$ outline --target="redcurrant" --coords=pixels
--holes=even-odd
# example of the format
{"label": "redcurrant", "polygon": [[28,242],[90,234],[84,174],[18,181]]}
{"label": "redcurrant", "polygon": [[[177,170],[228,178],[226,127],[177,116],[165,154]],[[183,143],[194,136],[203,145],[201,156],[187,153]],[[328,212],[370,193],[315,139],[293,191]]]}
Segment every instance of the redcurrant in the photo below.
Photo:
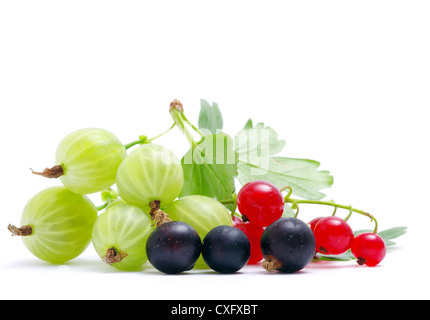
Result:
{"label": "redcurrant", "polygon": [[242,219],[235,215],[233,215],[232,220],[233,225],[234,227],[239,224],[243,223],[243,220]]}
{"label": "redcurrant", "polygon": [[356,258],[359,265],[365,265],[372,267],[378,265],[384,258],[386,254],[386,246],[384,241],[378,234],[370,233],[361,233],[355,237],[351,249],[351,251]]}
{"label": "redcurrant", "polygon": [[312,231],[314,231],[317,223],[322,219],[325,217],[318,217],[316,218],[315,218],[308,223],[308,224],[310,227]]}
{"label": "redcurrant", "polygon": [[263,255],[261,249],[260,243],[261,241],[261,237],[264,231],[263,227],[256,226],[251,223],[247,222],[240,222],[236,223],[233,219],[234,227],[235,227],[243,231],[247,236],[250,243],[251,249],[251,255],[248,264],[256,264],[262,260],[263,260]]}
{"label": "redcurrant", "polygon": [[238,194],[237,201],[238,209],[246,219],[254,225],[261,227],[266,227],[281,217],[284,211],[284,200],[281,191],[274,185],[265,181],[258,181],[258,180],[249,183],[242,187]]}
{"label": "redcurrant", "polygon": [[329,216],[321,219],[316,225],[314,231],[315,236],[317,245],[317,251],[324,254],[330,254],[334,255],[343,253],[350,249],[354,239],[354,235],[352,230],[350,226],[342,219],[338,217],[333,216]]}

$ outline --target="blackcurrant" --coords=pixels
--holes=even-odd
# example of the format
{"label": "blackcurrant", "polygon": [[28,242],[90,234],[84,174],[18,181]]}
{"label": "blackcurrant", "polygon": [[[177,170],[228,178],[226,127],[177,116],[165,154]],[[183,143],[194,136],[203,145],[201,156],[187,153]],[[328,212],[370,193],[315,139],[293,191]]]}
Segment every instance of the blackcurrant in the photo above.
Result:
{"label": "blackcurrant", "polygon": [[266,228],[261,238],[261,246],[263,255],[265,259],[263,266],[269,271],[278,271],[286,273],[292,273],[300,270],[307,266],[312,260],[314,256],[316,247],[316,243],[314,235],[312,231],[307,224],[296,218],[288,217],[279,219]]}
{"label": "blackcurrant", "polygon": [[201,253],[201,239],[195,229],[188,224],[180,221],[170,221],[158,226],[149,236],[146,245],[146,251],[148,259],[154,268],[166,274],[177,274],[186,271],[191,270],[194,266]]}
{"label": "blackcurrant", "polygon": [[220,273],[233,273],[239,271],[242,267],[246,265],[250,257],[250,249],[251,251],[250,243],[247,236],[242,230],[227,225],[224,225],[213,228],[204,238],[202,245],[202,256],[207,265],[212,269]]}

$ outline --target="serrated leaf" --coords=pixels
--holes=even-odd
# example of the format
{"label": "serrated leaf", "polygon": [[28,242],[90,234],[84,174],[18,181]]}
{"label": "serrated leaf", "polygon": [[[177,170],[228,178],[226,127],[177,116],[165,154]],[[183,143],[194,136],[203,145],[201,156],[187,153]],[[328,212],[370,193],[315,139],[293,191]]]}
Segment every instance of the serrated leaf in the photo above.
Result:
{"label": "serrated leaf", "polygon": [[247,162],[251,159],[262,157],[266,157],[277,154],[285,147],[285,140],[279,140],[276,131],[269,127],[264,125],[264,123],[258,123],[254,128],[252,120],[248,120],[244,128],[235,136],[235,148],[240,160]]}
{"label": "serrated leaf", "polygon": [[239,158],[238,169],[238,180],[242,185],[255,180],[265,180],[275,184],[278,188],[291,187],[295,195],[307,199],[317,200],[326,196],[318,190],[329,188],[333,182],[333,177],[326,171],[318,171],[320,163],[316,161],[304,159],[297,159],[281,157],[273,157],[283,149],[285,145],[285,141],[279,139],[276,131],[260,122],[254,126],[252,120],[248,120],[244,128],[235,136],[235,148]]}
{"label": "serrated leaf", "polygon": [[235,178],[237,174],[237,155],[233,147],[233,143],[231,137],[223,133],[205,136],[195,147],[190,149],[181,161],[184,172],[184,177],[185,183],[180,197],[188,195],[203,195],[220,200],[230,199],[235,190]]}
{"label": "serrated leaf", "polygon": [[212,134],[216,134],[218,130],[222,130],[223,126],[223,120],[220,109],[216,103],[213,103],[212,106],[205,100],[201,98],[201,108],[199,116],[198,123],[199,129],[209,130]]}
{"label": "serrated leaf", "polygon": [[251,181],[258,180],[265,180],[272,183],[281,189],[287,186],[291,187],[294,194],[305,199],[316,200],[322,199],[326,195],[318,190],[329,188],[333,183],[333,178],[328,171],[318,171],[320,163],[313,160],[288,158],[284,157],[269,157],[259,162],[255,161],[252,163],[239,161],[238,166],[238,179],[242,185]]}

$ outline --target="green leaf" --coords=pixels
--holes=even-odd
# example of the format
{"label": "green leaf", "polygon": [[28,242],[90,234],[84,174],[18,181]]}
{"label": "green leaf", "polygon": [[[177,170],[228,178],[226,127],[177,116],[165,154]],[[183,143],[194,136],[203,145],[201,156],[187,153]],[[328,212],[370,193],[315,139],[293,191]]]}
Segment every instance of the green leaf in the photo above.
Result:
{"label": "green leaf", "polygon": [[255,161],[252,163],[239,161],[238,166],[238,179],[242,185],[255,180],[265,180],[272,183],[281,189],[287,186],[291,187],[294,194],[305,199],[316,200],[322,199],[326,195],[318,190],[329,188],[333,183],[333,178],[328,171],[318,171],[320,163],[313,160],[288,158],[284,157],[270,157],[259,162]]}
{"label": "green leaf", "polygon": [[316,254],[317,260],[336,261],[347,261],[354,260],[355,258],[351,252],[350,250],[342,254],[336,255],[327,255],[319,254],[318,252],[317,256]]}
{"label": "green leaf", "polygon": [[[389,252],[396,248],[394,242],[390,240],[395,239],[405,234],[407,229],[404,225],[400,227],[396,227],[385,230],[377,233],[384,239],[386,244],[388,253]],[[354,260],[355,258],[350,249],[346,253],[339,255],[323,255],[318,253],[317,256],[319,260],[342,261]],[[373,232],[369,229],[363,229],[354,231],[355,236],[362,233],[367,232]]]}
{"label": "green leaf", "polygon": [[393,239],[395,239],[405,234],[407,229],[407,227],[403,226],[401,227],[397,227],[391,228],[377,233],[385,240],[387,242]]}
{"label": "green leaf", "polygon": [[252,129],[253,127],[253,123],[251,119],[249,119],[246,124],[245,123],[244,129]]}
{"label": "green leaf", "polygon": [[284,212],[282,216],[283,217],[295,217],[296,213],[294,211],[288,203],[285,203]]}
{"label": "green leaf", "polygon": [[[385,242],[387,247],[390,246],[397,244],[391,240],[398,238],[406,233],[407,227],[405,226],[399,226],[401,227],[396,227],[388,229],[378,232],[378,234],[382,237]],[[358,231],[354,231],[354,235],[357,235],[361,233],[368,232],[372,232],[372,230],[356,230]]]}
{"label": "green leaf", "polygon": [[199,129],[204,129],[209,130],[212,134],[216,134],[218,130],[222,130],[223,126],[223,121],[220,109],[216,103],[213,103],[212,106],[205,100],[201,98],[201,108],[199,116],[198,123]]}
{"label": "green leaf", "polygon": [[254,128],[252,120],[248,120],[244,128],[235,136],[235,148],[238,154],[240,160],[246,162],[250,159],[255,159],[259,157],[269,156],[277,154],[285,147],[285,140],[279,140],[276,131],[269,127],[264,125],[264,123],[258,123]]}
{"label": "green leaf", "polygon": [[237,174],[237,155],[233,147],[233,142],[230,136],[223,133],[205,136],[194,148],[190,149],[181,161],[184,172],[185,181],[181,196],[192,195],[204,195],[219,200],[230,199],[235,190],[235,178]]}
{"label": "green leaf", "polygon": [[318,190],[328,188],[333,184],[333,177],[326,171],[317,171],[321,163],[311,160],[280,157],[273,157],[285,147],[285,140],[279,140],[276,131],[262,123],[253,126],[252,120],[248,120],[244,128],[235,136],[235,148],[239,158],[238,169],[238,180],[243,185],[251,181],[258,180],[265,180],[275,184],[278,188],[291,187],[295,195],[306,199],[317,200],[322,199],[325,195]]}

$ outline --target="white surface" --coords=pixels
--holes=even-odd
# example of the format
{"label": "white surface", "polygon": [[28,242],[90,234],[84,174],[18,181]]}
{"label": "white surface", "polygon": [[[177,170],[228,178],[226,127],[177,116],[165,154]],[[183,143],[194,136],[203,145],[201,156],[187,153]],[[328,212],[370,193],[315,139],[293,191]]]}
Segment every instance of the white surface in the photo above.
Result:
{"label": "white surface", "polygon": [[[0,3],[0,122],[2,182],[0,186],[2,201],[0,220],[0,298],[5,299],[111,299],[197,299],[305,299],[336,298],[429,299],[429,278],[428,231],[430,212],[428,201],[430,171],[428,149],[429,128],[430,44],[430,4],[426,1],[300,1],[194,1],[124,2],[102,1],[15,1]],[[200,98],[218,102],[223,113],[226,132],[235,135],[249,118],[272,126],[287,143],[282,156],[316,159],[334,175],[335,182],[326,197],[367,210],[378,218],[381,230],[402,225],[408,226],[408,233],[398,240],[399,250],[389,254],[379,268],[357,267],[355,263],[317,263],[294,275],[269,274],[259,267],[248,267],[237,275],[218,275],[208,271],[190,275],[166,276],[155,272],[121,273],[104,266],[91,247],[79,258],[64,266],[50,266],[34,258],[24,247],[20,239],[11,237],[5,227],[10,223],[19,224],[21,212],[29,198],[46,187],[61,183],[30,175],[29,168],[42,169],[53,164],[57,144],[68,132],[85,127],[102,127],[115,133],[125,143],[135,140],[141,133],[153,137],[170,126],[169,102],[180,98],[190,120],[196,123]],[[185,138],[176,130],[158,141],[182,156],[188,147]],[[353,216],[350,221],[354,229],[372,226],[365,217]],[[301,217],[307,220],[318,214],[310,207],[303,207]],[[95,203],[100,204],[99,196],[93,196]]]}

